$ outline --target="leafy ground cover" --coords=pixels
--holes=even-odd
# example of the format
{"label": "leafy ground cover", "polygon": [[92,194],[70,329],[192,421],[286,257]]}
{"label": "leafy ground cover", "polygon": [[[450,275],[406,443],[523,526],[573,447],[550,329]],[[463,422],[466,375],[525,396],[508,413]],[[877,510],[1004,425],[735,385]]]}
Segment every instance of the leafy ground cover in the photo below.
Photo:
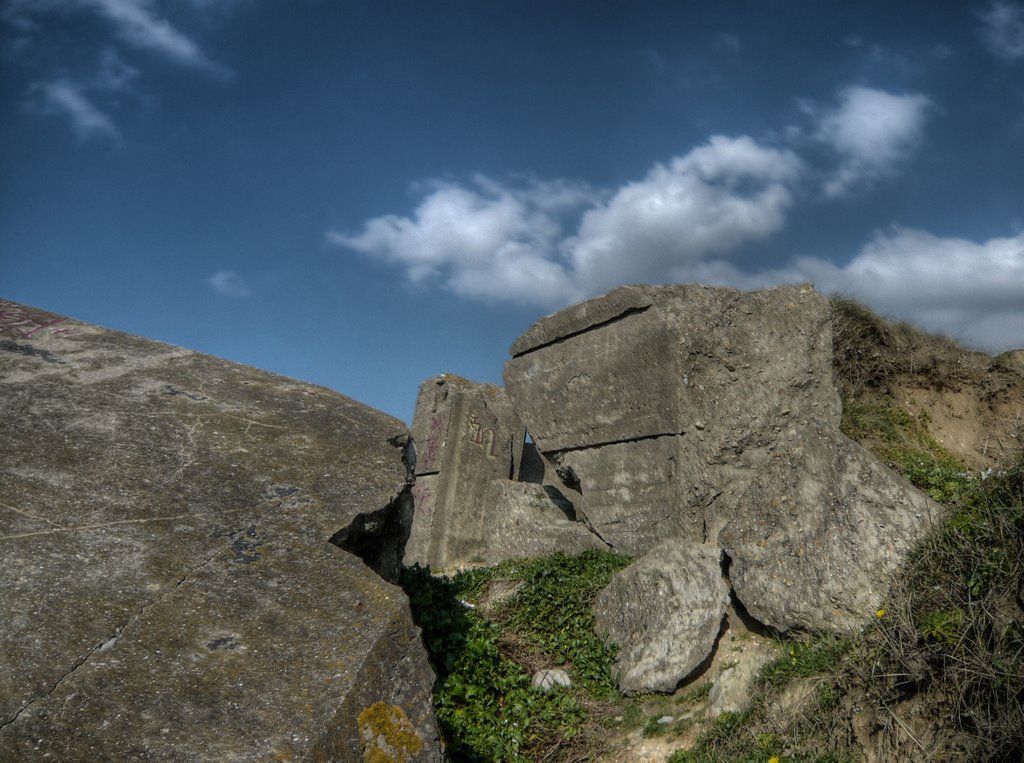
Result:
{"label": "leafy ground cover", "polygon": [[[590,552],[577,556],[554,555],[463,572],[451,578],[433,576],[428,568],[413,567],[405,570],[401,583],[409,595],[413,612],[438,675],[434,704],[453,761],[533,761],[574,749],[596,699],[618,697],[611,674],[615,651],[594,633],[591,603],[613,574],[630,563],[630,557],[609,553]],[[572,677],[573,687],[541,692],[531,686],[531,675],[537,668],[561,667]],[[513,582],[515,591],[500,601],[484,603],[495,581]]]}

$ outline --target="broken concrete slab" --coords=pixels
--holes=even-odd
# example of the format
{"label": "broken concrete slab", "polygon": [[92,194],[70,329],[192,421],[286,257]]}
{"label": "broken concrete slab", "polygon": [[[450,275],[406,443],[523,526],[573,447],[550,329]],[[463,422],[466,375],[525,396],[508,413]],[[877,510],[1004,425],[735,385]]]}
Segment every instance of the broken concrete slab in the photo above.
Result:
{"label": "broken concrete slab", "polygon": [[752,617],[781,631],[794,628],[845,632],[857,628],[878,609],[888,588],[891,573],[897,569],[924,531],[938,522],[942,510],[860,446],[837,431],[809,424],[805,431],[789,430],[775,440],[771,452],[752,449],[744,454],[753,478],[737,479],[719,500],[735,508],[727,520],[720,517],[717,540],[732,560],[729,573],[735,593]]}
{"label": "broken concrete slab", "polygon": [[711,655],[729,604],[729,588],[722,577],[720,548],[671,539],[660,544],[649,554],[615,575],[609,584],[597,597],[594,605],[595,631],[619,646],[616,661],[620,690],[629,693],[655,691],[671,692]]}
{"label": "broken concrete slab", "polygon": [[583,495],[575,509],[614,550],[643,556],[666,536],[725,549],[732,561],[735,587],[742,605],[751,597],[758,618],[780,630],[799,627],[843,630],[855,627],[873,612],[911,542],[932,525],[939,507],[839,432],[840,399],[833,380],[830,314],[827,300],[806,283],[749,293],[695,285],[626,287],[543,319],[517,342],[505,370],[506,390],[545,458]]}
{"label": "broken concrete slab", "polygon": [[[707,443],[703,448],[727,447],[740,435],[785,410],[795,417],[810,409],[838,421],[842,409],[831,375],[831,335],[827,300],[806,284],[748,293],[693,284],[662,286],[627,286],[542,319],[523,336],[542,334],[547,343],[515,343],[505,370],[506,391],[543,454],[660,436],[688,434]],[[589,319],[593,314],[614,316],[594,325]],[[740,401],[740,389],[745,396],[745,405],[728,405]],[[616,310],[598,309],[606,301]]]}
{"label": "broken concrete slab", "polygon": [[469,561],[478,556],[488,532],[487,523],[492,513],[486,501],[487,486],[494,479],[515,480],[519,476],[526,431],[515,415],[503,389],[495,385],[481,384],[448,374],[425,380],[420,388],[412,429],[415,457],[413,493],[415,504],[411,533],[405,555],[406,564],[418,563],[438,569]]}
{"label": "broken concrete slab", "polygon": [[561,451],[548,455],[557,470],[579,485],[579,491],[574,501],[577,515],[587,523],[598,536],[619,552],[640,556],[665,537],[685,537],[702,543],[706,536],[705,525],[707,509],[718,495],[701,462],[681,457],[685,452],[680,435],[665,435],[632,442],[615,442],[601,446]]}
{"label": "broken concrete slab", "polygon": [[403,593],[329,540],[350,525],[399,508],[407,477],[399,444],[408,434],[400,422],[326,389],[6,302],[0,350],[0,612],[0,758],[80,760],[362,760],[377,720],[389,718],[408,761],[442,759],[429,693],[434,679]]}
{"label": "broken concrete slab", "polygon": [[588,550],[608,550],[608,545],[604,543],[582,523],[576,520],[572,504],[556,493],[552,486],[505,480],[493,480],[488,486],[484,504],[487,508],[489,519],[486,526],[486,534],[473,561],[479,561],[491,566],[506,560],[548,555],[553,553],[578,554]]}

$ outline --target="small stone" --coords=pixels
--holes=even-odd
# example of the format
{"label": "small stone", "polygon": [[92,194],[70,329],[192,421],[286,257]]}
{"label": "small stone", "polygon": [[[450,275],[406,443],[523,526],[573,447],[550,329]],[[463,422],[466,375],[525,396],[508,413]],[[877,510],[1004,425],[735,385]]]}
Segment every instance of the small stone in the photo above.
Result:
{"label": "small stone", "polygon": [[555,686],[571,687],[572,683],[570,678],[564,670],[556,668],[550,669],[543,669],[536,672],[532,679],[532,687],[543,692],[548,692]]}
{"label": "small stone", "polygon": [[661,725],[666,725],[671,723],[675,720],[673,716],[667,715],[660,717],[656,722]]}

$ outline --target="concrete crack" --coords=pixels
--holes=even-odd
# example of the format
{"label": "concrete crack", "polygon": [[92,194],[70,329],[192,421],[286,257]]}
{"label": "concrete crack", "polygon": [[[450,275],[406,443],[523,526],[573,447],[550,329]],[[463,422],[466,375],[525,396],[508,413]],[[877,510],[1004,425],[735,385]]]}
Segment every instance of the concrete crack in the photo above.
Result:
{"label": "concrete crack", "polygon": [[576,521],[581,524],[600,541],[608,547],[608,549],[614,551],[615,546],[604,538],[601,534],[595,527],[589,518],[583,510],[573,508],[576,515]]}
{"label": "concrete crack", "polygon": [[[3,508],[36,521],[40,521],[52,526],[53,527],[63,529],[61,526],[44,517],[36,515],[7,504],[0,502],[0,508]],[[1,537],[9,537],[7,536],[0,536]]]}
{"label": "concrete crack", "polygon": [[688,433],[684,431],[682,432],[668,432],[606,441],[556,450],[544,451],[544,456],[550,459],[554,459],[563,454],[590,450],[604,447],[612,445],[623,444],[658,439],[668,437],[683,437]]}
{"label": "concrete crack", "polygon": [[513,358],[519,358],[547,347],[559,344],[573,337],[599,329],[623,320],[631,316],[645,312],[650,308],[650,304],[643,306],[631,307],[603,321],[592,323],[581,329],[563,334],[554,339],[533,346],[512,355]]}

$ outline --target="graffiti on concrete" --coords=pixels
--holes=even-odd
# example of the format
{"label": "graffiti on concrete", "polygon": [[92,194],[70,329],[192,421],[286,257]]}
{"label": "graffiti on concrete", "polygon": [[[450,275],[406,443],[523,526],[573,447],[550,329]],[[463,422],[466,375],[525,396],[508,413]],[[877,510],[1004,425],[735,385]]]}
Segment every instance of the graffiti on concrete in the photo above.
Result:
{"label": "graffiti on concrete", "polygon": [[477,415],[470,415],[468,424],[469,432],[469,440],[483,449],[488,458],[495,458],[499,455],[497,446],[498,440],[497,433],[493,427],[488,427],[484,428]]}

